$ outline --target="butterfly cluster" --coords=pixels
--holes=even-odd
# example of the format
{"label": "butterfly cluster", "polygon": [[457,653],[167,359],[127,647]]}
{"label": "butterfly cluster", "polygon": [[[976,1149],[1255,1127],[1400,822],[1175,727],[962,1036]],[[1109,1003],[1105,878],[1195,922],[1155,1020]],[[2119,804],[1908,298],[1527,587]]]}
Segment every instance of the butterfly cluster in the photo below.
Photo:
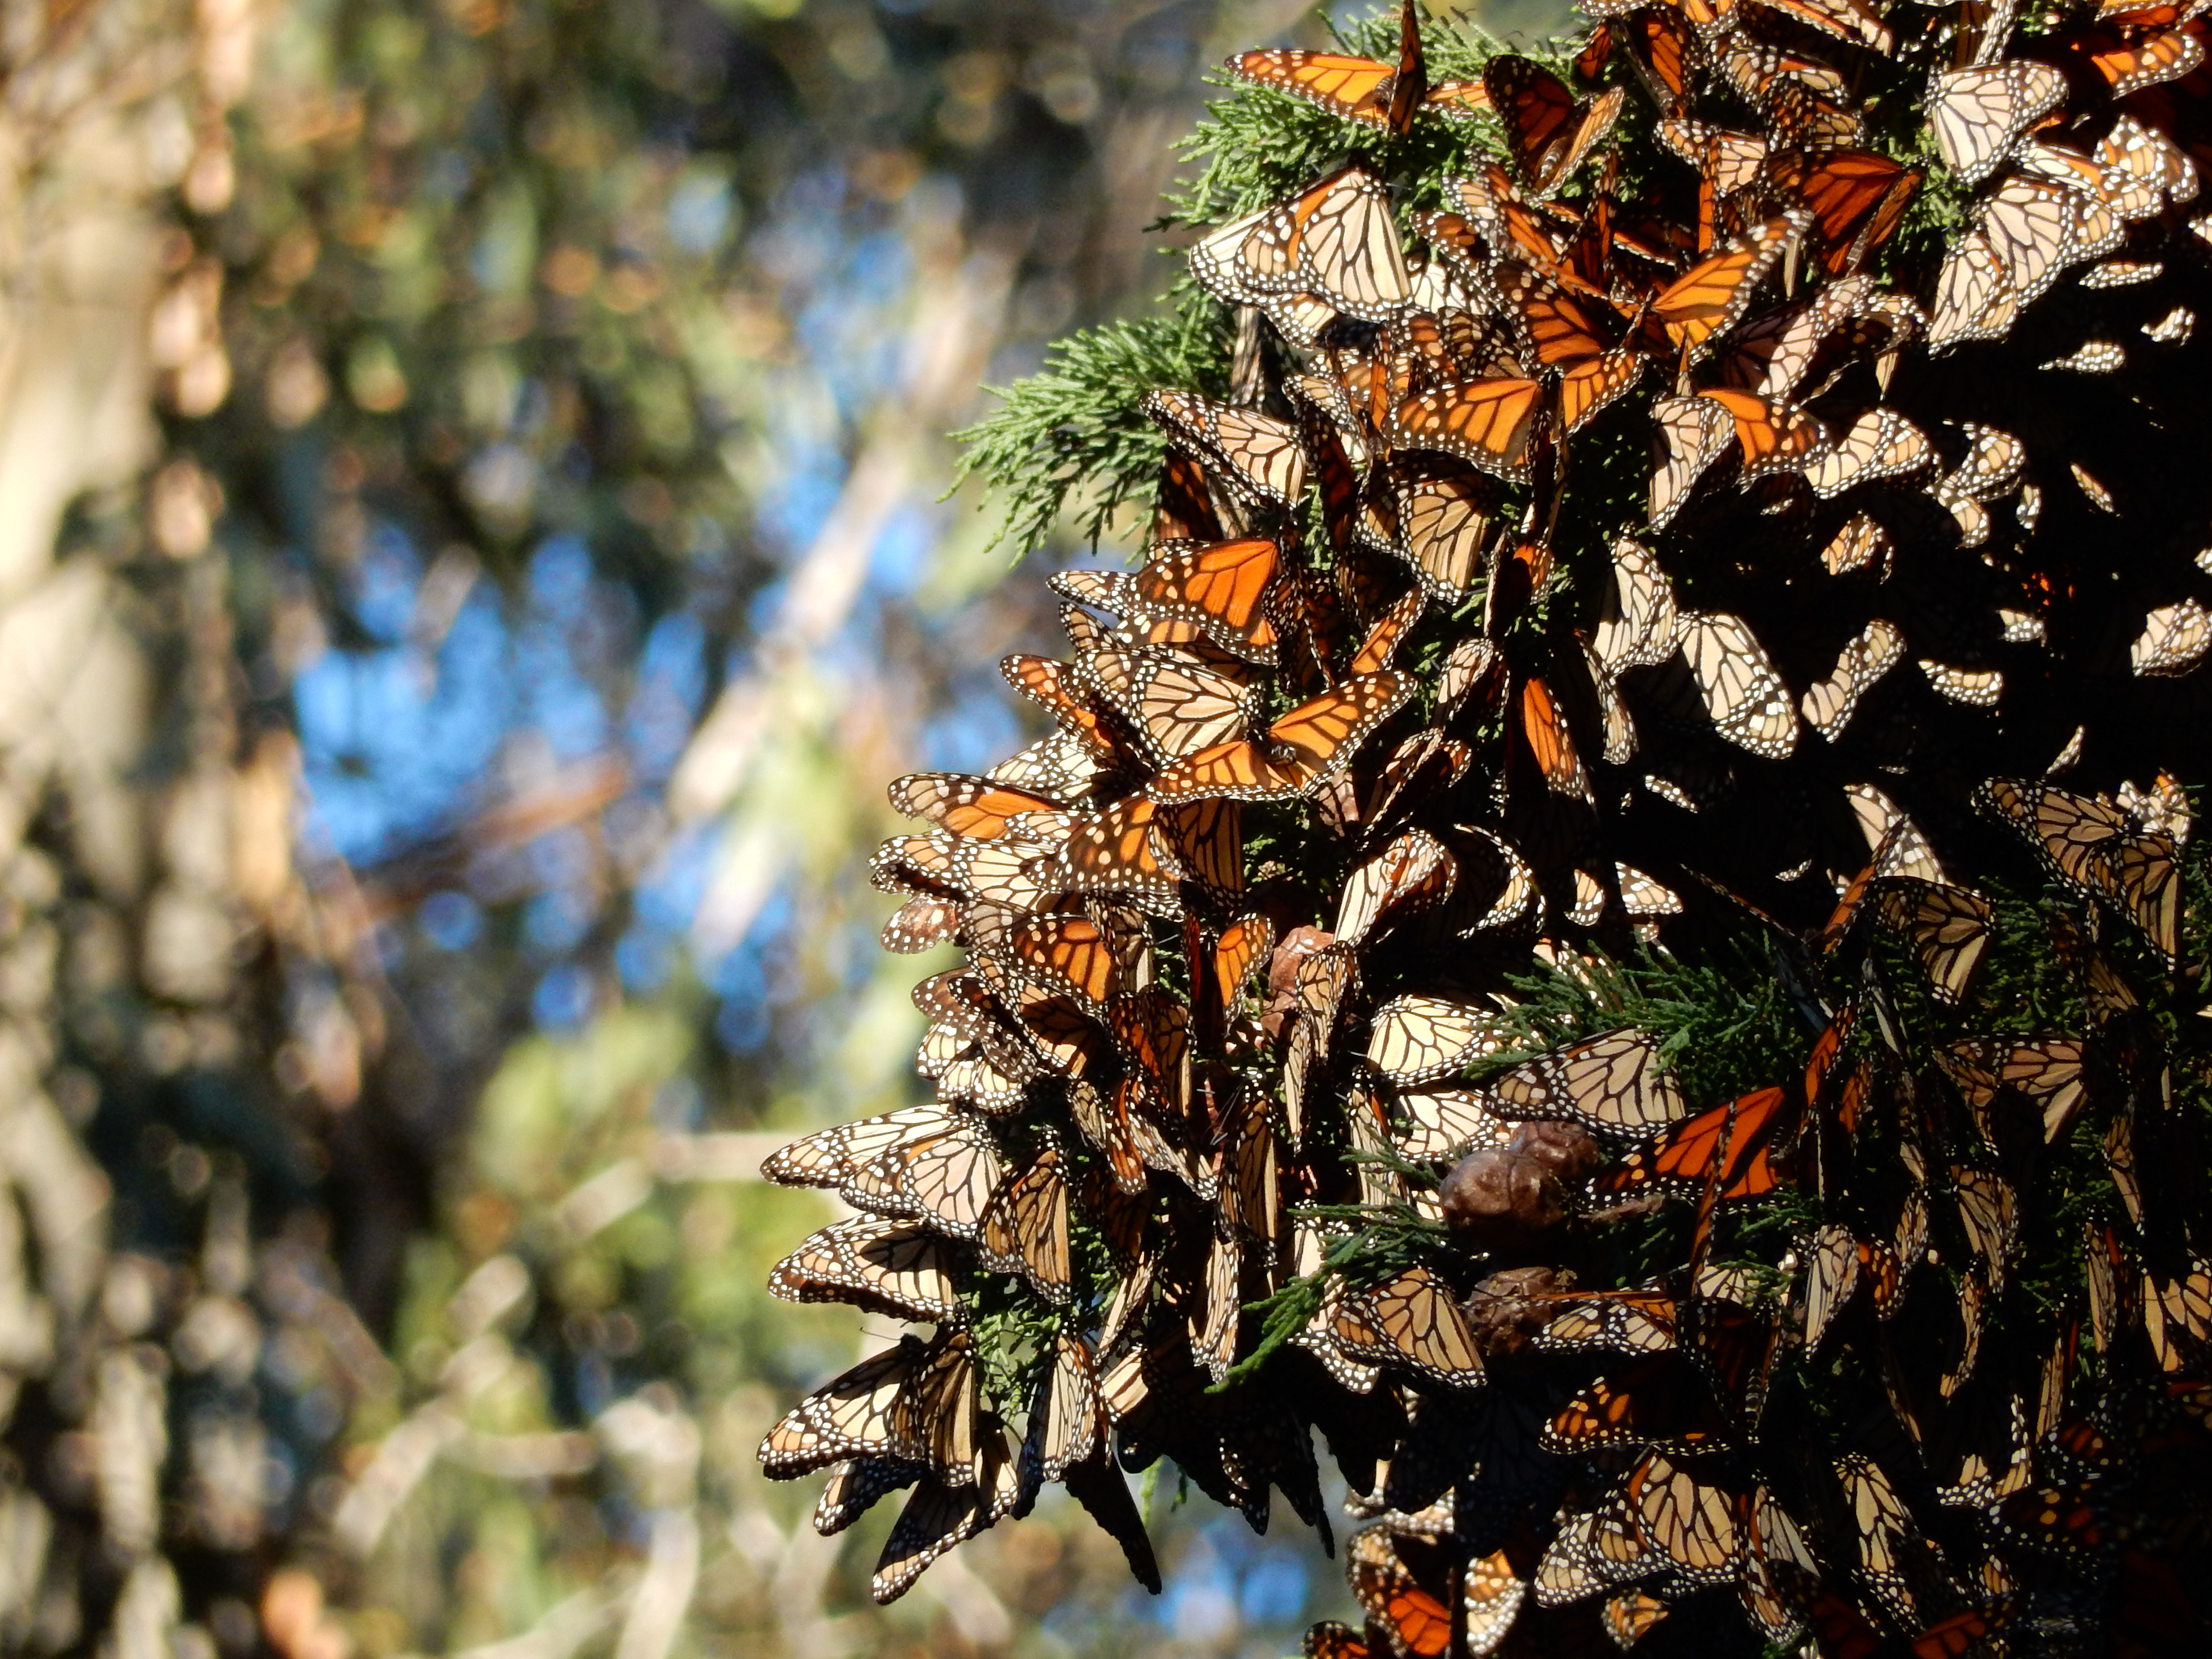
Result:
{"label": "butterfly cluster", "polygon": [[800,1401],[761,1449],[772,1475],[833,1470],[816,1520],[825,1534],[909,1487],[874,1583],[889,1600],[942,1552],[1062,1483],[1157,1580],[1125,1474],[1159,1460],[1263,1526],[1275,1494],[1324,1529],[1315,1430],[1353,1490],[1349,1572],[1367,1627],[1316,1626],[1311,1654],[1461,1655],[1815,1646],[1840,1655],[2184,1651],[2207,1635],[2184,1585],[2212,1565],[2212,1022],[2203,1018],[2212,884],[2190,830],[2212,752],[2212,482],[2197,453],[2209,218],[2191,217],[2211,146],[2202,5],[1953,8],[1856,0],[1606,1],[1588,34],[1547,62],[1486,47],[1473,75],[1432,82],[1410,3],[1396,56],[1252,52],[1229,74],[1342,125],[1333,166],[1194,242],[1190,272],[1235,330],[1220,395],[1131,388],[1165,450],[1142,563],[1054,576],[1070,653],[1002,665],[1053,730],[986,775],[902,778],[891,803],[920,826],[877,855],[894,951],[958,944],[966,960],[917,988],[935,1102],[801,1139],[765,1168],[854,1206],[777,1269],[775,1288],[928,1325]]}

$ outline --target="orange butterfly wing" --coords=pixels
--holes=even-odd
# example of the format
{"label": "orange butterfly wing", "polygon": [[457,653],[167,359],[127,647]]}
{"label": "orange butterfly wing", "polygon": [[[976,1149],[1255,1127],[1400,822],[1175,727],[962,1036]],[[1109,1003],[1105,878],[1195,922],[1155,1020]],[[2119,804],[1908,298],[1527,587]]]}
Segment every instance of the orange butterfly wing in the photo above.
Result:
{"label": "orange butterfly wing", "polygon": [[1652,301],[1652,312],[1675,345],[1696,356],[1711,338],[1732,328],[1747,309],[1753,293],[1804,222],[1786,216],[1769,220],[1727,248],[1697,264],[1667,286]]}
{"label": "orange butterfly wing", "polygon": [[1389,66],[1370,59],[1343,54],[1287,50],[1249,51],[1230,59],[1224,68],[1241,79],[1304,99],[1340,116],[1380,123],[1386,118],[1387,106],[1377,103],[1376,94],[1391,82],[1394,72]]}
{"label": "orange butterfly wing", "polygon": [[1549,787],[1558,794],[1587,798],[1591,791],[1588,772],[1580,758],[1564,717],[1543,678],[1532,677],[1523,685],[1521,701],[1522,732],[1532,757]]}
{"label": "orange butterfly wing", "polygon": [[1160,555],[1137,573],[1138,594],[1147,604],[1172,616],[1187,615],[1211,623],[1255,652],[1272,652],[1276,641],[1275,629],[1261,607],[1279,562],[1274,542],[1249,538],[1221,542]]}
{"label": "orange butterfly wing", "polygon": [[1437,450],[1458,456],[1485,470],[1515,481],[1525,480],[1528,471],[1528,455],[1538,412],[1541,383],[1533,379],[1508,377],[1469,381],[1411,398],[1395,410],[1389,422],[1394,437],[1408,447]]}

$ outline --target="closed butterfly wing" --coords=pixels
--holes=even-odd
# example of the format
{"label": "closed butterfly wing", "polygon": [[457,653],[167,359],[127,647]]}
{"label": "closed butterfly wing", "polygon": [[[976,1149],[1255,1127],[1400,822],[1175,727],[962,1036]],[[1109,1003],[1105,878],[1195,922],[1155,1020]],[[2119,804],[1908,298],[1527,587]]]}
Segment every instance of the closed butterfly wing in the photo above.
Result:
{"label": "closed butterfly wing", "polygon": [[1912,949],[1938,1000],[1954,1006],[1964,997],[1986,945],[1992,909],[1988,901],[1962,889],[1911,880],[1884,882],[1877,899],[1877,909],[1886,924]]}
{"label": "closed butterfly wing", "polygon": [[1425,1267],[1415,1266],[1373,1289],[1346,1292],[1331,1333],[1338,1346],[1357,1362],[1403,1368],[1425,1379],[1461,1388],[1479,1387],[1484,1381],[1484,1364],[1463,1314],[1448,1288]]}
{"label": "closed butterfly wing", "polygon": [[1395,495],[1401,550],[1426,588],[1446,604],[1455,604],[1465,599],[1481,574],[1500,502],[1497,484],[1486,474],[1439,453],[1414,451],[1392,453],[1388,463],[1390,486]]}
{"label": "closed butterfly wing", "polygon": [[998,1189],[984,1218],[979,1255],[983,1265],[997,1272],[1019,1273],[1050,1303],[1065,1303],[1071,1291],[1069,1195],[1057,1151],[1048,1146],[1024,1173]]}
{"label": "closed butterfly wing", "polygon": [[1796,748],[1797,714],[1785,686],[1746,622],[1725,613],[1684,613],[1680,639],[1681,653],[1698,694],[1715,730],[1732,743],[1765,759],[1786,758]]}
{"label": "closed butterfly wing", "polygon": [[952,1274],[953,1261],[945,1243],[923,1227],[911,1222],[862,1218],[836,1224],[816,1232],[772,1271],[769,1286],[776,1296],[799,1302],[838,1301],[902,1319],[929,1321],[956,1318],[959,1306]]}
{"label": "closed butterfly wing", "polygon": [[1453,1075],[1485,1052],[1500,1045],[1503,1032],[1497,1015],[1475,1006],[1427,995],[1408,994],[1391,1000],[1376,1011],[1370,1023],[1366,1058],[1380,1073],[1402,1087],[1413,1088]]}
{"label": "closed butterfly wing", "polygon": [[2051,65],[2031,60],[2013,60],[1937,72],[1931,81],[1927,106],[1929,121],[1940,155],[1964,185],[1974,185],[1992,173],[2029,127],[2061,102],[2067,88],[2063,73]]}
{"label": "closed butterfly wing", "polygon": [[1254,689],[1241,674],[1224,673],[1174,654],[1106,650],[1091,653],[1084,665],[1107,700],[1125,717],[1153,760],[1164,763],[1243,733],[1257,702]]}
{"label": "closed butterfly wing", "polygon": [[1816,495],[1826,500],[1856,485],[1916,474],[1937,463],[1937,454],[1924,434],[1907,418],[1893,409],[1882,408],[1865,410],[1830,450],[1812,459],[1803,473]]}
{"label": "closed butterfly wing", "polygon": [[1681,1120],[1689,1109],[1670,1073],[1661,1066],[1658,1041],[1649,1034],[1631,1028],[1579,1041],[1510,1071],[1491,1085],[1502,1115],[1515,1118],[1557,1118],[1574,1121],[1603,1133],[1643,1136]]}
{"label": "closed butterfly wing", "polygon": [[1580,756],[1565,714],[1543,678],[1532,677],[1523,683],[1519,699],[1521,745],[1553,793],[1585,800],[1594,799],[1589,775]]}
{"label": "closed butterfly wing", "polygon": [[1002,1425],[996,1429],[981,1471],[968,1484],[956,1486],[940,1479],[925,1481],[909,1499],[890,1532],[871,1580],[871,1597],[879,1604],[888,1604],[902,1596],[928,1566],[951,1549],[1012,1512],[1019,1496],[1018,1462]]}
{"label": "closed butterfly wing", "polygon": [[1844,647],[1831,675],[1808,690],[1800,703],[1804,720],[1831,742],[1840,737],[1865,694],[1905,656],[1904,638],[1893,624],[1877,617]]}
{"label": "closed butterfly wing", "polygon": [[897,1414],[900,1401],[931,1352],[920,1339],[908,1335],[891,1349],[861,1362],[803,1400],[764,1437],[757,1455],[770,1479],[792,1479],[836,1462],[888,1454],[899,1449]]}
{"label": "closed butterfly wing", "polygon": [[1443,1088],[1405,1092],[1399,1097],[1399,1120],[1395,1137],[1399,1154],[1413,1162],[1444,1162],[1480,1146],[1504,1145],[1512,1133],[1512,1123],[1492,1111],[1492,1101],[1472,1090]]}
{"label": "closed butterfly wing", "polygon": [[1048,1363],[1043,1366],[1030,1418],[1029,1438],[1024,1449],[1031,1480],[1048,1483],[1062,1481],[1070,1468],[1088,1461],[1101,1443],[1104,1430],[1103,1412],[1099,1396],[1094,1351],[1082,1334],[1064,1328],[1054,1335]]}
{"label": "closed butterfly wing", "polygon": [[884,1115],[841,1125],[805,1136],[771,1154],[762,1164],[763,1178],[787,1186],[836,1187],[848,1180],[854,1170],[887,1150],[948,1131],[963,1120],[963,1115],[937,1104],[902,1109]]}
{"label": "closed butterfly wing", "polygon": [[1648,515],[1653,531],[1662,529],[1674,518],[1705,472],[1718,460],[1736,433],[1735,423],[1727,409],[1709,398],[1688,397],[1662,398],[1652,407],[1657,454],[1650,491]]}

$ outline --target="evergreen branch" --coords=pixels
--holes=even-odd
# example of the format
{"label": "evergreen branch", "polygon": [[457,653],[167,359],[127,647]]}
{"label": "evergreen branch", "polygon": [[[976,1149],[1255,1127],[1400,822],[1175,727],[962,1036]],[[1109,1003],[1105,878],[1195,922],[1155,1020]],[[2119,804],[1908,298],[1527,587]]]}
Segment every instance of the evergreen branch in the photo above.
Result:
{"label": "evergreen branch", "polygon": [[1079,331],[1052,345],[1039,372],[992,393],[1001,400],[996,410],[953,436],[967,448],[954,473],[954,489],[971,474],[979,475],[1000,501],[990,546],[1011,540],[1024,550],[1045,541],[1073,496],[1083,501],[1082,534],[1094,544],[1122,505],[1149,499],[1164,452],[1164,439],[1138,411],[1142,392],[1170,387],[1218,394],[1228,356],[1224,311],[1191,285],[1179,284],[1175,313],[1112,323]]}

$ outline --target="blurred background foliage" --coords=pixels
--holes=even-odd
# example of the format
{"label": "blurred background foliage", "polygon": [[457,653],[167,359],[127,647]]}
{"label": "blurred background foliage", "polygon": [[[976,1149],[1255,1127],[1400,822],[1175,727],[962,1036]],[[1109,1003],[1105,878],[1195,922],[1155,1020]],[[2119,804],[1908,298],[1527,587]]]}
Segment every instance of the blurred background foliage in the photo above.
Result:
{"label": "blurred background foliage", "polygon": [[[0,1645],[127,1659],[472,1655],[1279,1653],[1346,1595],[1307,1538],[1276,1541],[1147,1486],[1170,1584],[1151,1601],[1080,1516],[1052,1505],[945,1561],[888,1612],[864,1595],[885,1517],[825,1541],[806,1522],[811,1495],[764,1484],[752,1447],[791,1398],[855,1357],[852,1313],[770,1301],[766,1269],[827,1215],[821,1195],[763,1187],[758,1159],[789,1133],[913,1099],[911,983],[936,963],[883,955],[865,869],[896,772],[981,766],[1021,740],[995,662],[1048,636],[1042,584],[1011,582],[975,498],[942,498],[958,428],[1069,326],[1139,311],[1174,269],[1146,234],[1211,64],[1236,46],[1324,36],[1297,0],[8,0],[0,11]],[[1486,15],[1509,32],[1560,21],[1535,0]]]}

